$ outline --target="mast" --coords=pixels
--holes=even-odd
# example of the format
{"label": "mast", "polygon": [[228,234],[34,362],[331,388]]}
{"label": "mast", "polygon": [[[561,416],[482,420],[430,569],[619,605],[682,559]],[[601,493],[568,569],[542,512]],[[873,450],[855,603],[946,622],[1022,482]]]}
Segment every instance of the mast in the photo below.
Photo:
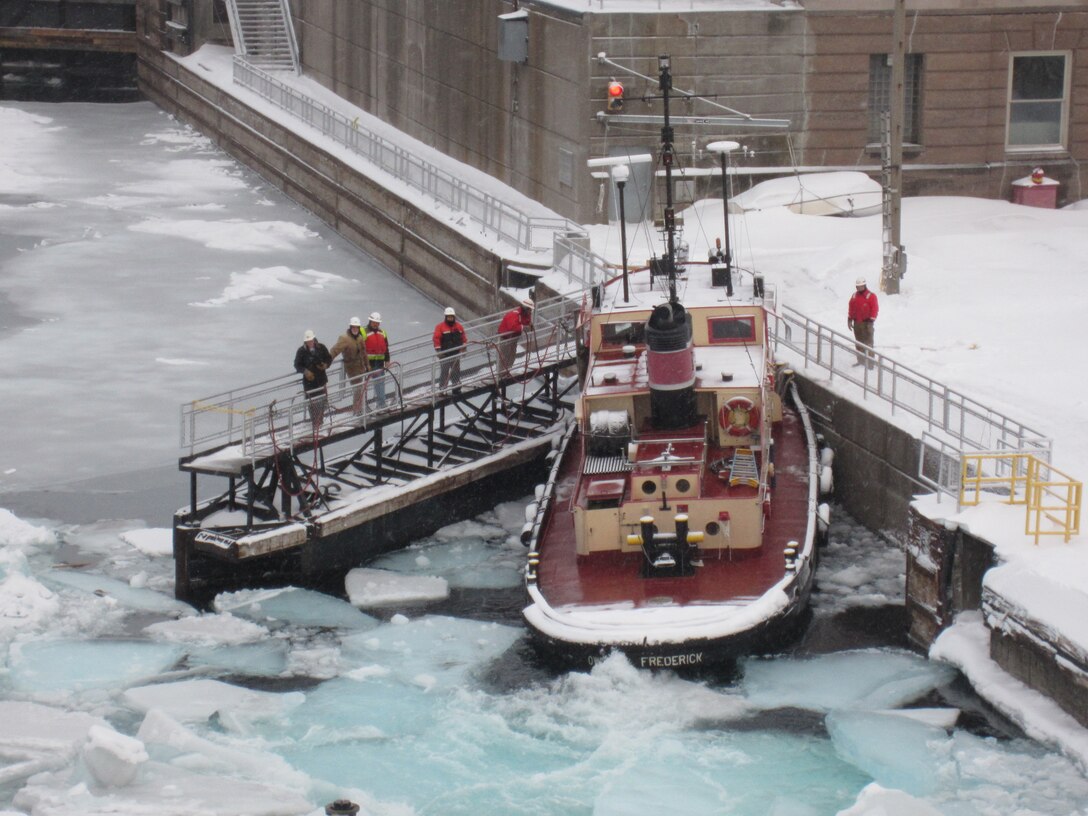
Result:
{"label": "mast", "polygon": [[661,160],[665,170],[665,186],[666,202],[664,212],[664,226],[666,234],[667,260],[667,270],[669,286],[669,302],[674,305],[678,303],[676,290],[675,249],[675,217],[673,196],[672,167],[674,159],[673,142],[674,133],[670,123],[669,94],[672,84],[670,57],[662,54],[659,58],[659,88],[662,94],[663,104],[663,125],[661,131]]}
{"label": "mast", "polygon": [[667,253],[666,262],[669,290],[669,301],[654,308],[646,324],[645,333],[647,348],[646,360],[648,384],[650,389],[651,425],[658,430],[689,428],[696,424],[695,373],[692,320],[677,296],[676,283],[675,220],[672,183],[673,147],[673,132],[669,118],[669,93],[672,83],[669,56],[660,56],[659,61],[660,74],[659,84],[663,100],[664,123],[661,131],[662,145],[661,161],[665,169],[666,197],[664,220]]}

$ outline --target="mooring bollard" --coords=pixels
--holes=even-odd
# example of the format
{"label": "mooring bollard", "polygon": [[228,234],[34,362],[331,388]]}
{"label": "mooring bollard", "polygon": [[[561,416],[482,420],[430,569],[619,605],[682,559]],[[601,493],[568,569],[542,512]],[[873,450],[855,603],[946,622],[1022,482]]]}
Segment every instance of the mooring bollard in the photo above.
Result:
{"label": "mooring bollard", "polygon": [[359,806],[349,800],[341,799],[326,805],[325,810],[326,816],[356,816],[359,811]]}

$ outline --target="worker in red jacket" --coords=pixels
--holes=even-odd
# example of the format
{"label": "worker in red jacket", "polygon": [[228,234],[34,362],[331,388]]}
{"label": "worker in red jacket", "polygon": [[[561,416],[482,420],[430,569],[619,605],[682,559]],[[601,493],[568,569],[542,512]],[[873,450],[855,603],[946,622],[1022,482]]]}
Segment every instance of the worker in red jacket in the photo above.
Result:
{"label": "worker in red jacket", "polygon": [[367,356],[368,367],[372,373],[368,375],[374,384],[375,399],[379,409],[385,406],[386,398],[385,379],[387,375],[384,370],[389,365],[390,355],[388,337],[386,331],[380,328],[381,316],[379,312],[372,312],[369,316],[367,325],[363,331]]}
{"label": "worker in red jacket", "polygon": [[516,354],[518,340],[524,332],[532,331],[533,302],[526,297],[518,307],[508,312],[502,319],[497,331],[500,372],[500,377],[508,374],[513,364]]}
{"label": "worker in red jacket", "polygon": [[856,292],[851,296],[848,306],[848,327],[853,331],[856,341],[855,346],[857,359],[854,365],[867,365],[873,368],[874,362],[870,356],[874,341],[874,324],[879,310],[878,299],[875,293],[868,290],[865,278],[859,277],[856,281]]}
{"label": "worker in red jacket", "polygon": [[436,326],[433,335],[433,344],[440,361],[440,388],[445,390],[451,383],[455,394],[460,392],[460,359],[467,346],[467,335],[462,324],[458,321],[453,307],[446,307],[443,320]]}

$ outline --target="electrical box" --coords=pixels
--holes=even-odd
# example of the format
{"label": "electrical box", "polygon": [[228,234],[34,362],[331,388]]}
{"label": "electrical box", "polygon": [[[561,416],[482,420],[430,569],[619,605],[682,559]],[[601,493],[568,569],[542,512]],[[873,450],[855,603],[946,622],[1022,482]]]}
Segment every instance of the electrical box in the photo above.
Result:
{"label": "electrical box", "polygon": [[1056,209],[1057,204],[1057,197],[1060,186],[1060,182],[1045,177],[1038,181],[1029,176],[1012,182],[1012,203],[1042,208]]}
{"label": "electrical box", "polygon": [[528,11],[520,10],[504,14],[499,16],[498,56],[500,60],[518,63],[526,63],[528,59]]}

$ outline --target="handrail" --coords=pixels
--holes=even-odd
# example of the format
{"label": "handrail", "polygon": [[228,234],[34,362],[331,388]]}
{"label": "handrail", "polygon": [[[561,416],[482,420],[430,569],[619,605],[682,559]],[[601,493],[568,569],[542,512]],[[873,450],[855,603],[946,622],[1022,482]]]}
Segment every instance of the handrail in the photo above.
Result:
{"label": "handrail", "polygon": [[301,70],[297,38],[289,5],[288,0],[279,0],[282,17],[284,21],[285,33],[291,56],[291,60],[293,71],[296,75],[301,75]]}
{"label": "handrail", "polygon": [[[313,435],[305,419],[307,398],[300,391],[298,375],[293,373],[188,402],[181,406],[181,448],[190,459],[236,445],[240,456],[250,459],[270,452],[274,434],[276,448],[288,448]],[[434,403],[446,393],[440,387],[440,362],[434,349],[432,332],[399,343],[394,335],[391,341],[393,363],[385,376],[389,402],[401,408]],[[533,343],[521,343],[522,352],[515,373],[527,372],[573,356],[575,319],[581,304],[563,296],[537,302],[533,318]],[[323,435],[352,426],[367,426],[382,409],[375,400],[376,371],[365,376],[362,382],[349,380],[342,366],[338,364],[326,390],[329,406],[328,420],[322,426]],[[460,359],[462,386],[470,387],[500,380],[497,329],[504,312],[463,323],[470,342]],[[364,408],[358,415],[353,412],[356,388],[364,388]]]}
{"label": "handrail", "polygon": [[868,350],[869,365],[853,365],[856,359],[855,339],[812,320],[794,309],[784,306],[779,308],[773,322],[773,339],[776,347],[786,348],[800,355],[805,367],[813,366],[826,370],[832,380],[839,378],[860,388],[864,399],[875,397],[888,405],[893,415],[900,411],[922,420],[930,433],[938,432],[968,449],[1026,451],[1045,461],[1050,460],[1053,441],[1040,432],[984,405],[956,390],[872,349]]}
{"label": "handrail", "polygon": [[544,217],[529,214],[422,158],[371,130],[359,122],[313,99],[236,55],[233,62],[234,81],[291,114],[418,192],[467,216],[479,227],[481,233],[491,233],[522,250],[541,251],[551,249],[554,234],[579,230],[573,222],[561,217]]}
{"label": "handrail", "polygon": [[[1030,453],[999,451],[980,451],[961,454],[959,506],[978,506],[982,501],[983,494],[990,495],[1010,505],[1025,504],[1025,534],[1032,536],[1037,546],[1042,535],[1062,535],[1067,544],[1073,535],[1079,534],[1083,487],[1081,483]],[[1044,529],[1046,523],[1052,526]]]}
{"label": "handrail", "polygon": [[[1027,516],[1024,533],[1032,535],[1037,546],[1041,535],[1062,535],[1064,542],[1068,543],[1072,535],[1079,535],[1083,492],[1083,483],[1073,479],[1047,463],[1031,459],[1028,482]],[[1057,529],[1043,530],[1044,519],[1054,525]],[[1043,478],[1040,474],[1046,472],[1048,478]],[[1055,474],[1062,478],[1053,479]]]}

